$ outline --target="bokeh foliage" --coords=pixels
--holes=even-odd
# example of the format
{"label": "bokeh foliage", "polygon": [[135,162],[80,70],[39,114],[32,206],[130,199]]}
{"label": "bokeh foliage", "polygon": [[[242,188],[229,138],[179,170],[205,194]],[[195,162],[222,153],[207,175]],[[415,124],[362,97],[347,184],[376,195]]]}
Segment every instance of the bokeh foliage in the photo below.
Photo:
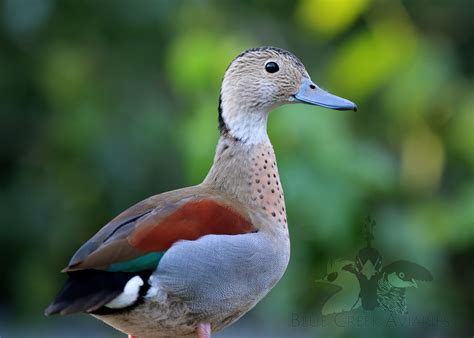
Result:
{"label": "bokeh foliage", "polygon": [[[221,78],[228,64],[241,50],[260,45],[274,45],[291,50],[299,56],[318,85],[358,103],[359,112],[337,112],[295,105],[280,108],[271,114],[268,130],[276,151],[286,197],[292,244],[292,259],[285,277],[272,293],[248,316],[249,325],[288,329],[292,312],[311,313],[313,281],[323,275],[329,258],[352,257],[363,244],[362,223],[368,213],[377,220],[376,242],[385,259],[411,259],[431,269],[435,280],[409,295],[410,306],[417,312],[438,312],[451,321],[448,331],[464,332],[474,314],[474,174],[474,6],[471,0],[441,1],[402,0],[196,1],[103,1],[5,0],[0,3],[0,207],[1,216],[0,239],[1,272],[0,327],[30,324],[47,331],[63,319],[44,319],[41,312],[64,280],[59,272],[75,249],[118,212],[149,195],[201,182],[211,163],[217,138],[217,101]],[[346,328],[325,335],[364,336],[381,334],[370,330],[356,331]],[[89,325],[93,320],[82,316],[79,322]],[[310,335],[318,333],[318,327],[304,330]],[[395,329],[383,335],[399,335]]]}

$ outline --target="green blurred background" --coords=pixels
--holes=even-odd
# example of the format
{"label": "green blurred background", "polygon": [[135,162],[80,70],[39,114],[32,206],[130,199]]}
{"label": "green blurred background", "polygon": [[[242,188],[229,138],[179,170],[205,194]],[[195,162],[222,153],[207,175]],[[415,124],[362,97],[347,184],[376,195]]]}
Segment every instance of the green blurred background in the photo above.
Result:
{"label": "green blurred background", "polygon": [[[474,3],[470,0],[440,1],[407,0],[189,1],[106,1],[0,0],[0,267],[0,336],[90,337],[122,337],[113,330],[86,315],[46,318],[41,313],[65,279],[59,272],[77,248],[117,213],[150,195],[201,182],[211,164],[217,137],[217,100],[223,73],[232,59],[246,48],[269,44],[291,50],[303,61],[316,84],[358,103],[359,112],[338,112],[300,105],[284,106],[271,114],[268,130],[276,151],[286,197],[292,244],[292,259],[284,278],[263,302],[221,336],[395,337],[403,335],[435,337],[473,335],[474,299]],[[387,262],[406,258],[430,269],[435,280],[407,293],[410,314],[438,315],[446,325],[400,328],[304,325],[292,327],[292,314],[317,316],[315,280],[323,276],[329,259],[353,257],[364,244],[362,225],[367,214],[377,221],[375,244]]]}

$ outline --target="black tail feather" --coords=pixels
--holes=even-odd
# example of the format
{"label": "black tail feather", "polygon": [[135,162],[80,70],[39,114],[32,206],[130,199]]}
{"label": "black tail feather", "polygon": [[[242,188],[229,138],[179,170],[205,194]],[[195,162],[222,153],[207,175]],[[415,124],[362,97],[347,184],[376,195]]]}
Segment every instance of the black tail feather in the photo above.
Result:
{"label": "black tail feather", "polygon": [[[119,295],[123,290],[127,282],[136,275],[142,275],[141,273],[121,272],[112,272],[92,269],[90,270],[81,270],[68,273],[69,277],[61,290],[54,300],[45,311],[45,315],[61,314],[64,315],[80,312],[92,312],[99,309]],[[147,272],[145,282],[148,278],[151,272]]]}

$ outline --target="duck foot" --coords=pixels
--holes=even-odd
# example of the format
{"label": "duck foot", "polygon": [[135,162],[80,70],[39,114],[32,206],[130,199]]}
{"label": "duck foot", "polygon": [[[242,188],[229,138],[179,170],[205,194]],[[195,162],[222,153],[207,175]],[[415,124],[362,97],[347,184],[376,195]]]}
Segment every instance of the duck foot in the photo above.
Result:
{"label": "duck foot", "polygon": [[197,328],[196,331],[199,338],[210,338],[211,336],[211,327],[210,323],[200,323]]}

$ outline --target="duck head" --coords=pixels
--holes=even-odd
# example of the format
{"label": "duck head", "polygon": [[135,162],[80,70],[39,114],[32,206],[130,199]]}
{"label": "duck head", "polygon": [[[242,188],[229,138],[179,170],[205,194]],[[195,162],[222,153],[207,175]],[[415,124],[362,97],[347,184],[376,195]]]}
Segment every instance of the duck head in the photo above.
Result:
{"label": "duck head", "polygon": [[219,126],[221,134],[230,136],[245,143],[255,144],[267,140],[266,128],[268,113],[272,110],[284,104],[295,103],[303,103],[338,110],[357,110],[357,106],[351,101],[333,95],[323,90],[312,81],[304,66],[295,55],[285,50],[273,47],[260,47],[245,51],[232,61],[225,74],[222,85],[219,103]]}

